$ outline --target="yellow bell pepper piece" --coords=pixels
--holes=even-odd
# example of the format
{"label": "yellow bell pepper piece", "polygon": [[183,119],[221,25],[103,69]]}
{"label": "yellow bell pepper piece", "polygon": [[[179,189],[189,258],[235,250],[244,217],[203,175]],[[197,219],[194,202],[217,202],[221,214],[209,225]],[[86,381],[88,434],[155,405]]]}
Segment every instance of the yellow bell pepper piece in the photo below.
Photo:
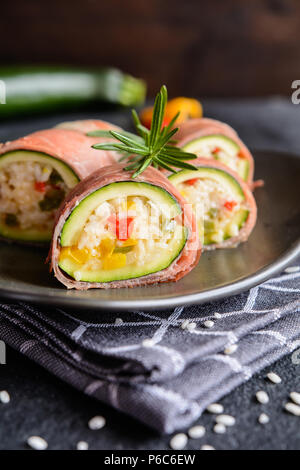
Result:
{"label": "yellow bell pepper piece", "polygon": [[61,249],[60,256],[60,260],[64,259],[69,258],[77,263],[82,264],[86,263],[91,257],[91,255],[89,251],[85,249],[81,250],[79,249],[75,246],[71,246],[69,247],[64,247]]}
{"label": "yellow bell pepper piece", "polygon": [[127,201],[127,211],[132,210],[136,210],[136,204],[132,201]]}
{"label": "yellow bell pepper piece", "polygon": [[126,264],[126,255],[121,253],[115,253],[103,259],[103,269],[105,270],[109,270],[121,268],[125,266]]}
{"label": "yellow bell pepper piece", "polygon": [[111,238],[106,238],[101,241],[99,249],[101,257],[108,257],[112,254],[115,247],[115,241]]}
{"label": "yellow bell pepper piece", "polygon": [[124,247],[134,246],[138,244],[138,240],[129,238],[125,241],[123,241],[121,246]]}

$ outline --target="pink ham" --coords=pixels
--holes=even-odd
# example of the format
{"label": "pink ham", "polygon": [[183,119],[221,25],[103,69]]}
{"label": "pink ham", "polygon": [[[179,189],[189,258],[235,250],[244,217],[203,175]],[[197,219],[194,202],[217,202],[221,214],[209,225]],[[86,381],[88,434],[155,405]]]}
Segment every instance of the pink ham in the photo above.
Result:
{"label": "pink ham", "polygon": [[113,130],[120,131],[121,128],[108,122],[100,120],[94,120],[91,119],[87,120],[81,120],[62,122],[55,126],[55,128],[72,130],[80,132],[86,134],[93,131],[102,130]]}
{"label": "pink ham", "polygon": [[219,121],[207,118],[202,118],[200,119],[193,119],[186,121],[180,125],[180,129],[176,135],[177,146],[182,147],[194,139],[208,135],[217,134],[221,134],[230,138],[237,143],[241,150],[243,157],[249,161],[249,170],[247,182],[252,188],[253,183],[254,167],[254,162],[252,154],[239,137],[235,130],[228,125]]}
{"label": "pink ham", "polygon": [[[92,145],[102,142],[107,142],[109,138],[90,137],[86,136],[85,133],[74,130],[63,128],[54,128],[35,132],[29,135],[4,144],[0,148],[0,154],[17,150],[29,150],[43,153],[59,159],[63,161],[72,168],[79,178],[83,179],[98,169],[118,161],[119,156],[116,152],[92,149]],[[112,125],[98,121],[98,123],[102,123],[102,128],[111,128]],[[82,128],[91,126],[86,121]]]}
{"label": "pink ham", "polygon": [[[123,169],[124,165],[114,164],[96,172],[88,178],[80,182],[68,195],[58,212],[54,228],[51,248],[48,256],[51,266],[57,279],[67,287],[82,290],[93,288],[110,288],[131,287],[173,281],[177,281],[190,272],[198,262],[201,251],[201,246],[198,235],[196,222],[189,205],[178,191],[161,172],[149,166],[143,173],[132,181],[132,172],[124,171]],[[60,250],[59,245],[59,237],[65,222],[72,211],[80,201],[98,189],[112,183],[118,182],[123,181],[146,182],[162,188],[169,192],[178,202],[182,208],[183,214],[182,220],[184,224],[188,229],[189,237],[184,248],[181,252],[177,259],[173,261],[171,265],[164,270],[134,279],[115,281],[104,283],[93,283],[78,281],[71,278],[59,268],[58,263]]]}

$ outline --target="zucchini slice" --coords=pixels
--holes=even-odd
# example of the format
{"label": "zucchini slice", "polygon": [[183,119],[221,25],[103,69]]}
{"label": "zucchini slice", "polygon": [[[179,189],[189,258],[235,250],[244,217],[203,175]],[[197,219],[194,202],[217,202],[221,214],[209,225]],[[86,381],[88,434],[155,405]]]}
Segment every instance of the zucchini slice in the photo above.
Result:
{"label": "zucchini slice", "polygon": [[169,179],[181,193],[189,203],[191,203],[197,219],[200,235],[203,237],[204,245],[217,245],[221,244],[226,240],[238,236],[241,229],[246,222],[249,214],[249,209],[243,189],[237,180],[230,174],[220,168],[208,167],[198,167],[198,170],[183,170],[173,175],[169,176]]}
{"label": "zucchini slice", "polygon": [[238,173],[241,178],[245,181],[247,181],[249,170],[249,163],[247,159],[241,157],[240,148],[233,140],[226,136],[219,134],[210,135],[197,138],[187,143],[183,148],[183,150],[193,153],[200,157],[207,158],[212,158],[222,163]]}
{"label": "zucchini slice", "polygon": [[77,184],[79,179],[73,170],[66,163],[52,156],[34,151],[19,150],[6,153],[0,156],[0,236],[9,239],[30,242],[46,242],[51,240],[54,216],[57,209],[69,190]]}
{"label": "zucchini slice", "polygon": [[[187,231],[180,221],[181,207],[171,194],[162,188],[146,182],[123,181],[109,184],[95,191],[80,201],[66,220],[61,232],[59,249],[60,253],[58,263],[60,269],[77,281],[85,281],[93,283],[101,283],[138,278],[167,268],[179,255],[187,242]],[[125,235],[121,236],[120,232],[121,220],[125,229]]]}

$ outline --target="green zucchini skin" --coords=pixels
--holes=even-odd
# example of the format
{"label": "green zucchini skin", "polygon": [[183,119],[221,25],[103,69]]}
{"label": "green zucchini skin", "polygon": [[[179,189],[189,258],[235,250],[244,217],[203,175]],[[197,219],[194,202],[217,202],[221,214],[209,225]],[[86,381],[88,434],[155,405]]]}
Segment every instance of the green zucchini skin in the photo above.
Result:
{"label": "green zucchini skin", "polygon": [[32,66],[22,67],[17,66],[13,67],[0,67],[0,79],[5,83],[6,93],[6,104],[0,105],[0,118],[12,117],[26,114],[55,111],[61,109],[72,108],[97,102],[105,102],[125,106],[134,106],[144,103],[146,92],[146,86],[144,81],[123,73],[117,69],[109,68],[86,69],[48,66]]}

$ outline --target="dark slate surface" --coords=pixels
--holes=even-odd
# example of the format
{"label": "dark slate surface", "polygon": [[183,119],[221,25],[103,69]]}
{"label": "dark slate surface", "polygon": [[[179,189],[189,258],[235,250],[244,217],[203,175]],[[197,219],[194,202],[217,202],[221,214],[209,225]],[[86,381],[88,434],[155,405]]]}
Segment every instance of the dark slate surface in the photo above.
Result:
{"label": "dark slate surface", "polygon": [[[37,434],[46,438],[50,449],[74,449],[79,439],[88,441],[91,449],[122,450],[140,449],[159,450],[167,450],[170,437],[160,436],[127,416],[123,415],[80,393],[54,378],[43,369],[9,349],[6,366],[1,366],[0,388],[8,390],[11,395],[11,402],[7,405],[0,404],[0,449],[26,449],[25,441],[29,435]],[[300,435],[299,418],[285,413],[282,409],[290,391],[300,390],[300,365],[294,366],[289,355],[275,365],[240,387],[221,401],[226,411],[236,417],[236,425],[228,430],[225,435],[217,435],[212,431],[213,423],[213,416],[205,413],[198,422],[206,426],[207,432],[205,437],[199,440],[189,440],[187,450],[200,449],[200,445],[208,443],[219,449],[300,449]],[[87,426],[88,419],[99,414],[107,418],[107,426],[99,431],[90,431]],[[254,396],[256,390],[265,389],[271,397],[268,405],[257,404]],[[281,385],[274,385],[265,380],[265,373],[272,369],[284,379]],[[263,426],[257,423],[257,418],[262,411],[270,415],[270,423]]]}
{"label": "dark slate surface", "polygon": [[[11,395],[11,403],[7,405],[0,404],[0,449],[26,449],[25,441],[28,436],[35,434],[44,436],[48,440],[50,449],[74,449],[78,440],[88,440],[91,449],[168,449],[169,437],[160,436],[133,420],[81,394],[53,377],[38,366],[9,349],[7,355],[7,365],[0,366],[0,390],[7,389]],[[224,435],[219,436],[212,432],[213,420],[212,415],[204,414],[199,421],[207,427],[207,435],[200,440],[190,440],[187,449],[199,449],[202,444],[208,443],[219,449],[300,449],[300,437],[299,418],[286,414],[282,409],[290,391],[296,390],[300,392],[300,367],[293,364],[289,355],[270,368],[282,377],[283,383],[279,385],[269,384],[265,379],[265,371],[237,389],[222,400],[226,411],[236,417],[238,423]],[[251,148],[259,149],[286,150],[300,154],[299,131],[300,107],[293,105],[289,102],[275,98],[267,100],[235,101],[211,101],[204,103],[206,115],[225,120],[236,128]],[[80,113],[61,116],[45,117],[35,117],[30,120],[0,124],[0,141],[13,138],[31,131],[50,126],[62,120],[91,117],[89,113]],[[128,112],[109,111],[98,115],[93,113],[93,117],[104,117],[125,127],[129,127]],[[107,419],[107,425],[102,431],[92,432],[87,427],[88,419],[97,414],[103,414]],[[260,389],[268,390],[271,398],[269,404],[264,406],[257,404],[254,398],[255,392]],[[267,412],[271,418],[270,423],[264,426],[257,423],[257,418],[262,411]]]}

